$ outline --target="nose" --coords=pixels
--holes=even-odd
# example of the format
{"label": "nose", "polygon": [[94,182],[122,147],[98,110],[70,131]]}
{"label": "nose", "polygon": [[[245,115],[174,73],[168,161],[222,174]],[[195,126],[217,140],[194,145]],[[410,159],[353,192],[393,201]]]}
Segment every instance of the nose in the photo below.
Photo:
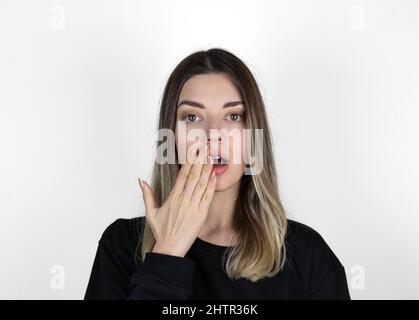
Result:
{"label": "nose", "polygon": [[223,140],[222,133],[223,132],[218,129],[213,129],[207,133],[207,143],[208,149],[210,154],[218,154],[222,153],[221,151],[223,144]]}

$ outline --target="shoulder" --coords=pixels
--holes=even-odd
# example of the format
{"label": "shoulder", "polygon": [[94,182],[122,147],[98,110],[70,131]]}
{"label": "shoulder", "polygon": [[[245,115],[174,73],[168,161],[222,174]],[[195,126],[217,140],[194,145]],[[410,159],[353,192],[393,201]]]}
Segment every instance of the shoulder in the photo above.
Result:
{"label": "shoulder", "polygon": [[145,216],[130,218],[119,218],[117,219],[106,227],[99,241],[101,243],[112,244],[120,247],[124,247],[132,245],[137,243],[140,237],[141,232],[145,222]]}
{"label": "shoulder", "polygon": [[303,260],[303,256],[310,261],[307,261],[314,269],[317,266],[326,268],[330,270],[343,268],[343,266],[335,254],[331,247],[317,230],[307,225],[292,219],[287,219],[288,223],[286,238],[286,242],[287,248],[291,253],[300,256]]}
{"label": "shoulder", "polygon": [[309,241],[315,240],[319,241],[323,239],[319,232],[313,228],[305,224],[295,220],[287,218],[288,226],[287,233],[287,237],[294,240]]}
{"label": "shoulder", "polygon": [[287,228],[287,232],[286,237],[288,241],[298,242],[307,245],[305,244],[311,243],[315,245],[327,245],[325,240],[319,232],[313,228],[305,224],[292,219],[287,218],[288,225]]}
{"label": "shoulder", "polygon": [[288,225],[287,226],[286,240],[290,243],[297,245],[301,245],[305,246],[309,244],[313,244],[313,243],[318,245],[325,241],[318,231],[311,227],[307,225],[292,219],[287,218]]}
{"label": "shoulder", "polygon": [[287,255],[289,254],[291,262],[303,276],[307,284],[308,290],[308,295],[310,299],[350,299],[345,269],[329,245],[318,231],[300,222],[288,219],[288,226],[286,238],[286,243]]}

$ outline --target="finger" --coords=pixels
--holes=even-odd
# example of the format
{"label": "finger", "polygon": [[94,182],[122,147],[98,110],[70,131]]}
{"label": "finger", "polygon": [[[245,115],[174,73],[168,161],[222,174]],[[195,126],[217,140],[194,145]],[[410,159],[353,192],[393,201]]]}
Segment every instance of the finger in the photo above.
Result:
{"label": "finger", "polygon": [[148,183],[139,179],[140,185],[141,189],[142,187],[143,198],[146,210],[146,213],[149,217],[154,211],[154,209],[158,208],[158,205],[155,199],[154,193],[152,189],[148,184]]}
{"label": "finger", "polygon": [[209,160],[211,160],[211,156],[207,156],[207,161],[203,166],[200,178],[192,194],[192,199],[195,204],[199,204],[204,193],[210,180],[210,176],[213,168],[213,163]]}
{"label": "finger", "polygon": [[204,164],[207,153],[207,147],[205,144],[205,147],[199,149],[199,153],[190,171],[184,188],[184,192],[183,196],[189,198],[189,200],[194,190],[196,186],[196,185],[200,178],[203,165]]}
{"label": "finger", "polygon": [[186,162],[182,167],[179,172],[174,185],[169,195],[169,197],[176,198],[182,194],[190,171],[195,161],[197,156],[196,151],[191,154],[189,161],[186,161]]}
{"label": "finger", "polygon": [[215,172],[212,172],[206,189],[201,199],[201,201],[199,205],[199,210],[203,210],[208,211],[209,207],[210,204],[213,198],[215,192],[216,182],[216,177]]}

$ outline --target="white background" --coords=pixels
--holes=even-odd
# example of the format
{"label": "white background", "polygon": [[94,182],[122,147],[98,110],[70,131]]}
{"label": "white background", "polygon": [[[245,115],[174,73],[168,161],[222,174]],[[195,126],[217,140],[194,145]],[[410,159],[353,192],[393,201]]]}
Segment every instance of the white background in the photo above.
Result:
{"label": "white background", "polygon": [[[105,227],[119,217],[129,218],[144,214],[137,178],[150,179],[159,104],[167,77],[181,59],[196,50],[222,47],[239,56],[254,73],[264,97],[272,130],[282,200],[289,217],[309,225],[321,234],[345,267],[352,299],[419,299],[419,174],[418,127],[419,111],[419,1],[413,1],[146,1],[0,1],[0,299],[82,299],[85,291],[98,241]],[[65,281],[62,287],[53,286],[57,270]]]}

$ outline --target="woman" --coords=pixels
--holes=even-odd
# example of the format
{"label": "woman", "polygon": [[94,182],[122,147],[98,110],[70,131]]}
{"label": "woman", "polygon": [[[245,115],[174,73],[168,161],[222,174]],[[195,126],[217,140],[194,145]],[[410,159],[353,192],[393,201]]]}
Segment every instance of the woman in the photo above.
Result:
{"label": "woman", "polygon": [[[164,91],[159,118],[159,129],[170,129],[175,134],[157,142],[158,159],[154,166],[151,186],[144,181],[139,180],[146,209],[145,217],[117,220],[106,229],[100,239],[88,286],[85,295],[86,299],[350,299],[344,267],[318,232],[303,224],[287,218],[279,198],[276,173],[268,123],[263,100],[255,80],[250,71],[240,59],[226,50],[215,48],[193,53],[180,62],[169,78]],[[253,145],[258,155],[254,167],[245,161]],[[229,132],[243,132],[250,130],[251,134],[234,141]],[[166,156],[174,154],[174,161],[160,161],[164,153],[159,153],[164,143],[166,147]],[[194,132],[204,133],[195,142],[187,137]],[[255,136],[256,130],[262,130],[264,134]]]}

